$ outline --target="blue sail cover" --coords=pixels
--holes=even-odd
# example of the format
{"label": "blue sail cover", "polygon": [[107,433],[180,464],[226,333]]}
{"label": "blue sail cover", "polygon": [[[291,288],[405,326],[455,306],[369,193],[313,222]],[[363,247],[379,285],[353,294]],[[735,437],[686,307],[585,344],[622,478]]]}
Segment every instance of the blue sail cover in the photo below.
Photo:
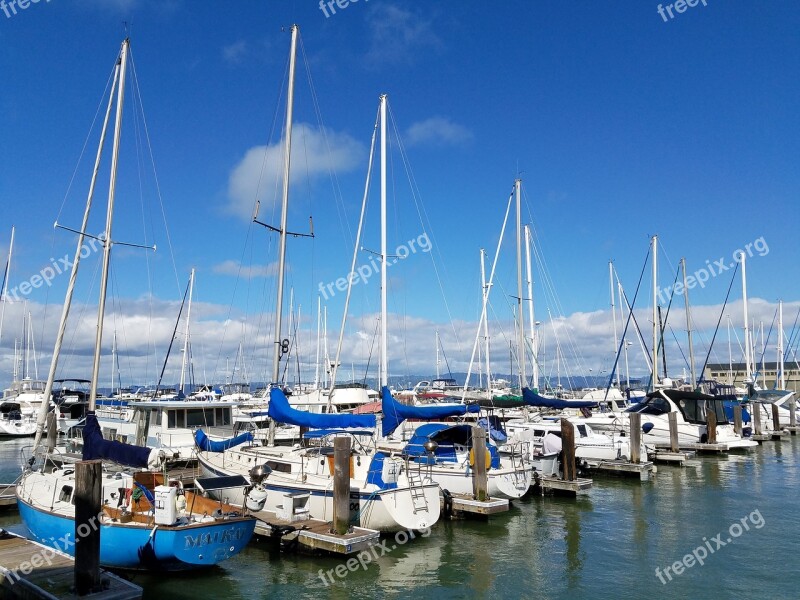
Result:
{"label": "blue sail cover", "polygon": [[245,432],[235,437],[220,441],[212,441],[201,429],[197,429],[194,435],[195,441],[200,450],[214,452],[222,452],[228,449],[253,440],[253,436],[251,432]]}
{"label": "blue sail cover", "polygon": [[357,415],[348,413],[336,414],[318,414],[299,410],[292,408],[282,390],[274,387],[270,392],[270,400],[268,410],[268,414],[274,421],[303,427],[336,429],[359,428],[375,428],[377,423],[376,415]]}
{"label": "blue sail cover", "polygon": [[541,396],[528,388],[523,388],[523,397],[524,403],[530,406],[552,408],[556,409],[573,408],[596,408],[598,404],[594,401],[566,400],[552,398],[548,398]]}
{"label": "blue sail cover", "polygon": [[383,436],[388,436],[406,419],[421,419],[432,420],[455,416],[460,416],[468,413],[478,413],[481,407],[476,404],[461,404],[414,406],[405,405],[398,402],[393,398],[388,388],[384,386],[381,391],[383,412],[382,431]]}
{"label": "blue sail cover", "polygon": [[94,412],[86,412],[85,423],[83,430],[83,460],[102,459],[110,460],[119,464],[139,468],[147,468],[151,449],[147,447],[142,447],[104,439],[98,422]]}

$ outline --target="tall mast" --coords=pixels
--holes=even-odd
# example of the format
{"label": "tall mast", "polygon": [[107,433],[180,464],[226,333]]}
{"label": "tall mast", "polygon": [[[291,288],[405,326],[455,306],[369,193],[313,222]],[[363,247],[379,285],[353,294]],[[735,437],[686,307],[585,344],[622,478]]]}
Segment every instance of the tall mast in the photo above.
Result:
{"label": "tall mast", "polygon": [[658,383],[658,334],[657,334],[659,322],[657,311],[658,307],[657,270],[657,235],[652,236],[652,268],[653,290],[652,319],[653,326],[652,331],[652,368],[651,372],[652,382],[652,389],[654,389]]}
{"label": "tall mast", "polygon": [[320,354],[321,316],[321,299],[318,295],[317,327],[316,354],[315,370],[314,387],[315,390],[319,389],[319,382],[320,384],[319,375]]}
{"label": "tall mast", "polygon": [[517,297],[518,333],[518,355],[520,367],[519,382],[520,380],[520,391],[526,385],[525,354],[525,337],[524,322],[523,299],[522,254],[521,250],[522,244],[521,215],[521,179],[515,179],[516,205],[516,243],[517,265]]}
{"label": "tall mast", "polygon": [[[629,343],[623,333],[623,339],[625,358],[626,380],[626,388],[630,388],[629,362],[628,361],[628,349]],[[623,314],[623,292],[621,282],[617,281],[617,296],[620,300],[619,304],[620,320],[621,322],[625,320]]]}
{"label": "tall mast", "polygon": [[485,360],[487,397],[491,397],[490,355],[489,350],[488,316],[487,307],[490,284],[487,284],[485,274],[485,251],[482,247],[480,251],[481,259],[481,271],[483,295],[483,307],[482,311],[484,334],[484,350]]}
{"label": "tall mast", "polygon": [[189,342],[190,328],[190,319],[192,303],[193,288],[195,272],[193,267],[190,274],[189,291],[187,314],[185,328],[185,335],[183,351],[183,356],[180,380],[180,385],[179,389],[181,393],[185,393],[185,377],[188,361],[189,350],[190,346]]}
{"label": "tall mast", "polygon": [[685,303],[686,323],[686,327],[688,339],[691,383],[693,388],[697,382],[695,370],[695,363],[691,324],[690,306],[687,281],[686,261],[683,257],[681,260],[683,279],[683,291]]}
{"label": "tall mast", "polygon": [[776,384],[780,390],[785,390],[785,385],[784,362],[785,361],[784,352],[783,313],[783,304],[782,300],[779,300],[779,321],[778,325],[779,329],[778,336],[778,356],[777,358],[778,362],[779,376],[776,381]]}
{"label": "tall mast", "polygon": [[386,216],[386,178],[387,156],[387,95],[383,94],[380,98],[381,126],[381,162],[380,166],[381,172],[380,192],[381,210],[381,330],[381,349],[380,386],[388,386],[388,344],[387,309],[387,239]]}
{"label": "tall mast", "polygon": [[531,257],[531,251],[532,235],[529,227],[527,224],[524,228],[525,236],[526,262],[527,287],[529,314],[529,322],[532,360],[532,389],[538,393],[539,372],[538,351],[536,328],[536,323],[534,317],[534,308],[533,285]]}
{"label": "tall mast", "polygon": [[89,400],[87,410],[91,412],[95,411],[100,364],[100,359],[109,267],[112,244],[112,223],[121,132],[127,64],[128,40],[123,43],[121,58],[120,75],[115,120],[115,129],[112,149],[111,166],[106,221],[103,243],[104,246],[100,286],[100,299],[98,305],[98,314]]}
{"label": "tall mast", "polygon": [[435,332],[436,357],[436,379],[440,379],[440,373],[439,340],[439,333],[438,328]]}
{"label": "tall mast", "polygon": [[743,308],[744,330],[745,358],[745,382],[751,378],[752,372],[751,347],[749,330],[747,293],[746,274],[746,257],[744,252],[740,252],[740,259],[742,270],[742,286]]}
{"label": "tall mast", "polygon": [[[610,304],[612,316],[614,345],[613,350],[613,356],[616,356],[619,346],[617,329],[617,325],[615,305],[615,289],[613,273],[613,261],[609,260],[609,273],[610,295]],[[615,369],[616,381],[617,388],[620,389],[619,369]]]}
{"label": "tall mast", "polygon": [[3,324],[6,300],[7,296],[8,282],[10,276],[11,262],[13,250],[15,231],[15,227],[12,225],[9,249],[3,280],[3,288],[0,292],[0,341],[2,341],[2,336]]}
{"label": "tall mast", "polygon": [[727,328],[728,340],[729,362],[728,381],[730,385],[733,385],[734,380],[733,379],[732,359],[731,332],[731,320],[730,315],[727,315]]}

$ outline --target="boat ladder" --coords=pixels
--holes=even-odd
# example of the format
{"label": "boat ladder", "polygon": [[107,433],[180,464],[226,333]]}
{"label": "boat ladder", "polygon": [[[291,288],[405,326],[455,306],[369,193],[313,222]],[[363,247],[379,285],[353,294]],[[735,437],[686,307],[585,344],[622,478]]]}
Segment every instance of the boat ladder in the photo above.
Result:
{"label": "boat ladder", "polygon": [[428,502],[425,495],[424,484],[424,479],[421,472],[421,465],[417,464],[416,469],[410,468],[407,460],[406,465],[406,470],[409,490],[411,494],[413,510],[415,514],[420,511],[429,511]]}

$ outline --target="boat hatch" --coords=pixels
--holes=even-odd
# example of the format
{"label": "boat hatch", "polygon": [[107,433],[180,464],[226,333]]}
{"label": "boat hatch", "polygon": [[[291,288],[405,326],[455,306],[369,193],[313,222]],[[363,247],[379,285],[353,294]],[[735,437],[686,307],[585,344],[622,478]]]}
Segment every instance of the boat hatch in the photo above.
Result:
{"label": "boat hatch", "polygon": [[69,485],[63,485],[60,492],[59,497],[59,502],[71,503],[72,499],[73,487]]}

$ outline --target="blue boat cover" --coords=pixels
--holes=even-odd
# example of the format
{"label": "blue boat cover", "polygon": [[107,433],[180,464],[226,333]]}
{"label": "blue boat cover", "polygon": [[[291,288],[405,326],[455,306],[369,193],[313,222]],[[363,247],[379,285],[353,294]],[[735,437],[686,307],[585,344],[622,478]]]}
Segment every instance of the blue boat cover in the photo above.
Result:
{"label": "blue boat cover", "polygon": [[414,406],[405,405],[398,402],[393,398],[388,388],[384,386],[381,391],[383,412],[382,431],[383,436],[388,436],[406,419],[426,419],[430,420],[463,415],[469,412],[476,413],[480,411],[480,407],[476,404],[461,404]]}
{"label": "blue boat cover", "polygon": [[[435,461],[440,462],[459,462],[455,446],[457,444],[472,448],[472,427],[464,424],[456,425],[430,423],[418,427],[402,452],[402,455],[423,459],[428,455],[424,445],[429,440],[437,441],[438,446],[434,453]],[[491,460],[489,466],[493,468],[499,468],[501,464],[500,457],[497,447],[493,444],[488,444],[486,449],[490,452]]]}
{"label": "blue boat cover", "polygon": [[336,414],[318,414],[299,410],[292,408],[282,390],[274,387],[270,392],[270,400],[268,410],[268,414],[274,421],[303,427],[339,429],[352,428],[375,428],[377,421],[376,415],[357,415],[348,413]]}
{"label": "blue boat cover", "polygon": [[144,468],[148,466],[148,458],[152,449],[146,447],[142,447],[104,439],[94,412],[86,412],[85,423],[83,430],[83,460],[102,459],[110,460],[119,464],[139,468]]}
{"label": "blue boat cover", "polygon": [[251,432],[245,432],[235,437],[220,441],[212,441],[201,429],[197,429],[194,435],[195,441],[200,450],[214,452],[222,452],[230,448],[253,440],[253,436]]}
{"label": "blue boat cover", "polygon": [[530,406],[552,408],[556,409],[573,408],[595,408],[599,405],[595,401],[565,400],[553,398],[548,398],[541,396],[528,388],[523,388],[523,399],[525,403]]}

